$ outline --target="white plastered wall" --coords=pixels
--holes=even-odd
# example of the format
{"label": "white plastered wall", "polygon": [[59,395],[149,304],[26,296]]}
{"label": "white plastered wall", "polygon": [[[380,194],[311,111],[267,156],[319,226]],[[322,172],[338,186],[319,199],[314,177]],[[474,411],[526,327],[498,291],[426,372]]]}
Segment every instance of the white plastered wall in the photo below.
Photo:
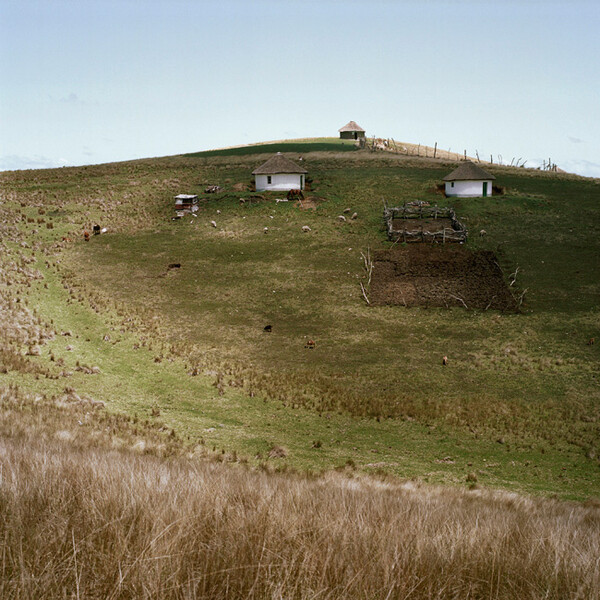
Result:
{"label": "white plastered wall", "polygon": [[259,174],[255,176],[256,191],[270,190],[283,191],[288,191],[291,189],[304,189],[304,174],[277,174],[271,175],[271,183],[268,183],[268,175]]}
{"label": "white plastered wall", "polygon": [[[472,180],[466,181],[445,182],[445,191],[447,196],[470,197],[483,197],[483,185],[484,181],[480,180]],[[487,196],[492,196],[492,180],[487,180]],[[453,182],[455,186],[451,186]]]}

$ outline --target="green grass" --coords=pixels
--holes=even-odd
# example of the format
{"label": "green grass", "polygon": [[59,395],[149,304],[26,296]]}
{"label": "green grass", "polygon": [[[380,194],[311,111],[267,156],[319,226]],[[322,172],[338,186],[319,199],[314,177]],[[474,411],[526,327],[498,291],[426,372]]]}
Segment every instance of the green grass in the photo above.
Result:
{"label": "green grass", "polygon": [[298,140],[277,142],[222,149],[212,150],[186,154],[185,157],[201,157],[199,158],[245,156],[259,154],[282,152],[306,153],[311,152],[326,151],[343,152],[357,150],[353,140],[343,140],[335,138],[309,138],[306,140]]}
{"label": "green grass", "polygon": [[[74,383],[116,410],[147,415],[154,404],[160,406],[161,418],[191,440],[261,458],[274,443],[290,449],[284,464],[303,469],[331,468],[352,460],[364,469],[383,469],[401,476],[464,484],[466,473],[477,468],[482,483],[577,498],[600,493],[597,458],[599,433],[598,346],[585,344],[592,336],[598,338],[598,185],[592,180],[512,169],[494,171],[507,192],[504,197],[451,201],[471,232],[469,247],[495,250],[506,273],[517,271],[516,292],[526,291],[522,314],[365,306],[358,286],[364,275],[361,251],[387,247],[382,220],[382,205],[414,199],[450,204],[432,190],[451,167],[436,162],[360,152],[339,154],[335,153],[302,151],[313,182],[313,194],[325,199],[315,211],[300,211],[290,203],[276,204],[271,193],[265,202],[242,205],[232,185],[249,180],[255,146],[242,155],[192,156],[74,169],[4,175],[4,183],[25,206],[17,210],[33,215],[41,204],[54,219],[56,229],[35,234],[46,241],[97,221],[110,227],[111,234],[69,246],[60,254],[60,269],[46,272],[47,291],[39,281],[28,293],[41,315],[78,332],[76,355],[64,352],[66,341],[59,337],[44,348],[43,362],[48,353],[101,366],[100,376],[74,375]],[[225,191],[202,202],[199,216],[171,222],[171,199],[177,192],[200,193],[205,182],[223,184]],[[27,384],[38,391],[66,384],[30,378]],[[336,218],[346,207],[358,213],[358,220],[341,223]],[[61,281],[83,298],[68,305]],[[213,385],[218,372],[226,383],[223,397]],[[179,261],[183,268],[166,273],[166,264]],[[115,344],[100,341],[111,327]],[[187,374],[195,365],[205,374],[196,378]],[[317,341],[314,351],[303,348],[307,338]],[[0,377],[22,381],[23,375],[11,373]],[[147,347],[131,350],[142,337]],[[90,297],[102,314],[89,310]],[[450,358],[448,368],[440,364],[444,354]],[[272,334],[262,332],[267,322],[273,326]]]}

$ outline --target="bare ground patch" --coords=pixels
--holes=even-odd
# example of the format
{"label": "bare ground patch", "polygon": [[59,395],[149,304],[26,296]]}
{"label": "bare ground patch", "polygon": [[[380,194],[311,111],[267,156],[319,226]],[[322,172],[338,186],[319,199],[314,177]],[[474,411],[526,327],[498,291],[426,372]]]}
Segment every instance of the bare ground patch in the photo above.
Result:
{"label": "bare ground patch", "polygon": [[326,199],[315,195],[310,195],[312,196],[307,196],[303,199],[299,200],[294,205],[302,210],[314,210],[322,203],[326,201]]}
{"label": "bare ground patch", "polygon": [[406,232],[422,231],[428,233],[435,233],[443,231],[445,228],[452,229],[452,220],[449,218],[434,218],[412,219],[403,219],[397,218],[392,220],[393,231],[401,233]]}
{"label": "bare ground patch", "polygon": [[516,310],[517,304],[504,280],[500,267],[493,252],[489,251],[471,251],[461,246],[412,244],[405,247],[398,247],[391,250],[377,252],[374,257],[374,265],[371,284],[370,299],[372,305],[393,305],[435,307],[463,306],[469,309],[492,309],[504,311]]}

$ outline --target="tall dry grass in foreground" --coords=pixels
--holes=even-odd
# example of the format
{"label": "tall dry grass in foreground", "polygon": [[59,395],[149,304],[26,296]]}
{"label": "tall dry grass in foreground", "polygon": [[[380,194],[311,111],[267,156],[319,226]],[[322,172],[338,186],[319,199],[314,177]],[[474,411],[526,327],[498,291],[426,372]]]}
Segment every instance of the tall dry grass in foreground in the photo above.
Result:
{"label": "tall dry grass in foreground", "polygon": [[[71,441],[69,429],[36,436],[36,428],[3,427],[0,443],[0,597],[4,599],[69,598],[208,598],[371,598],[582,598],[597,598],[600,587],[600,507],[521,497],[514,494],[446,489],[358,478],[351,471],[314,478],[254,471],[241,465],[173,456],[169,459],[105,447],[91,431],[87,447],[82,437]],[[20,398],[25,409],[32,410],[25,398]],[[6,391],[2,403],[11,401]]]}

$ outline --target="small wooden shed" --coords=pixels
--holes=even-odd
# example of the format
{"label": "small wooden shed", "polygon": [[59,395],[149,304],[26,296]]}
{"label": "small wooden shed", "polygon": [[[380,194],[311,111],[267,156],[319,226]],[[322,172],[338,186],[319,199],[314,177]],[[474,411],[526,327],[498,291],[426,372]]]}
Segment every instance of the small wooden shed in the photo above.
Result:
{"label": "small wooden shed", "polygon": [[442,179],[445,181],[445,190],[446,196],[459,197],[486,197],[492,195],[492,183],[496,178],[492,175],[471,161],[463,161],[459,167]]}
{"label": "small wooden shed", "polygon": [[272,190],[283,191],[287,191],[295,189],[303,190],[305,185],[305,177],[308,171],[282,155],[279,151],[277,154],[255,169],[252,173],[255,177],[255,186],[257,191]]}
{"label": "small wooden shed", "polygon": [[174,208],[177,210],[192,210],[194,206],[198,205],[198,195],[180,194],[175,197],[175,204]]}
{"label": "small wooden shed", "polygon": [[355,121],[351,121],[343,127],[339,129],[340,139],[348,139],[357,140],[365,138],[365,130],[360,127]]}

